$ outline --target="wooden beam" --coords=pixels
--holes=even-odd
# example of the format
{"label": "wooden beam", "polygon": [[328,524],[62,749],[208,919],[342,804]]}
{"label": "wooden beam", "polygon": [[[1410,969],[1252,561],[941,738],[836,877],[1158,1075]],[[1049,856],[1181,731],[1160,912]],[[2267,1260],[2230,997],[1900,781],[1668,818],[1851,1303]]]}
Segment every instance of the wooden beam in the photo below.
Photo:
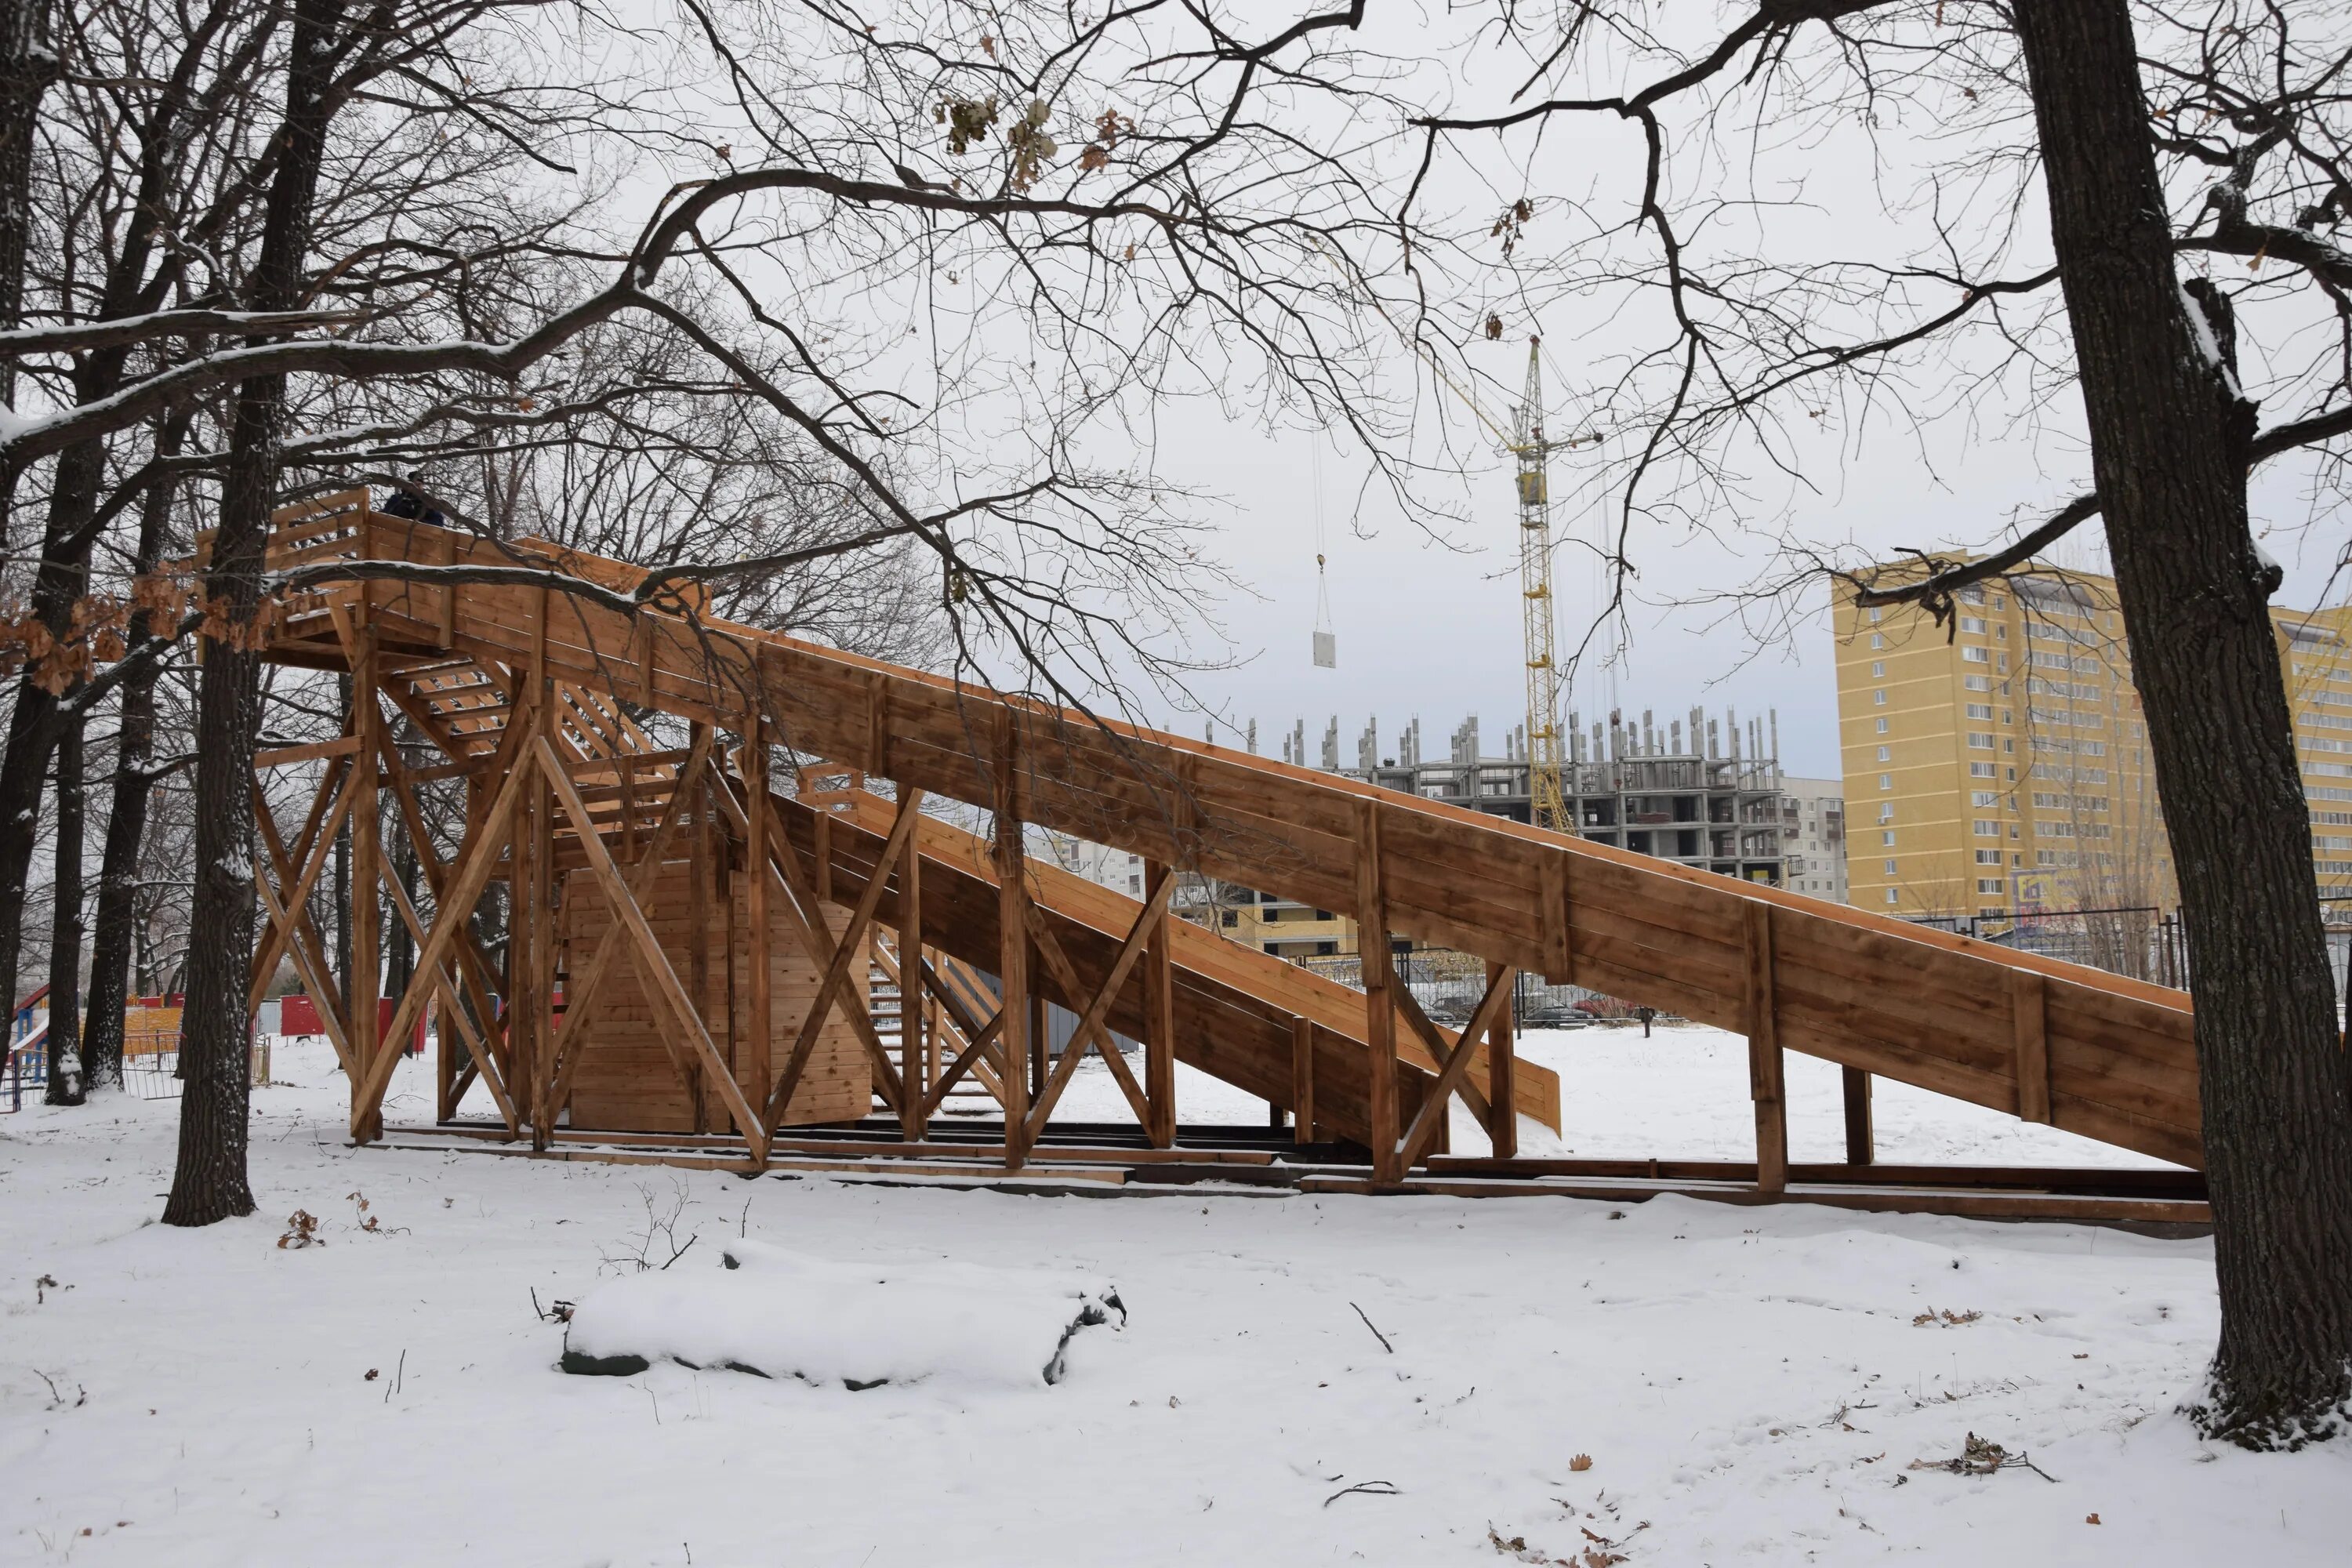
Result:
{"label": "wooden beam", "polygon": [[1306,1145],[1316,1142],[1314,1038],[1315,1026],[1312,1019],[1304,1016],[1292,1016],[1292,1106],[1295,1144]]}
{"label": "wooden beam", "polygon": [[923,940],[921,863],[919,823],[913,842],[900,858],[897,930],[899,958],[898,984],[900,1045],[900,1119],[902,1138],[910,1142],[922,1141],[926,1134],[922,1087],[925,1082],[925,996],[919,979]]}
{"label": "wooden beam", "polygon": [[1874,1160],[1874,1136],[1872,1099],[1872,1074],[1863,1069],[1842,1066],[1841,1074],[1844,1132],[1848,1163],[1858,1167],[1872,1164]]}
{"label": "wooden beam", "polygon": [[2025,1121],[2049,1125],[2053,1121],[2047,1034],[2046,982],[2039,973],[2014,969],[2008,973],[2014,1047],[2013,1068],[2017,1089],[2016,1114]]}
{"label": "wooden beam", "polygon": [[1369,798],[1358,801],[1355,856],[1360,964],[1366,993],[1368,1117],[1376,1182],[1391,1183],[1401,1179],[1404,1171],[1398,1160],[1400,1136],[1395,1046],[1395,1013],[1388,910],[1381,863],[1379,802]]}
{"label": "wooden beam", "polygon": [[1024,842],[1018,810],[1016,732],[1011,710],[998,710],[992,778],[994,853],[999,888],[999,969],[1003,1099],[1007,1133],[1007,1167],[1019,1169],[1025,1158],[1028,1100],[1026,1069],[1028,1008],[1029,918]]}
{"label": "wooden beam", "polygon": [[1780,1194],[1786,1188],[1788,1156],[1783,1053],[1779,1040],[1770,904],[1752,900],[1743,905],[1746,1013],[1758,1152],[1758,1189],[1764,1194]]}
{"label": "wooden beam", "polygon": [[[356,627],[357,648],[352,669],[352,735],[357,743],[352,776],[351,878],[352,889],[348,1024],[355,1059],[363,1062],[374,1060],[381,1040],[381,932],[377,895],[383,861],[379,797],[378,731],[383,723],[377,688],[376,631],[371,624]],[[354,1136],[364,1142],[381,1134],[381,1112],[372,1110],[367,1124],[354,1129]]]}
{"label": "wooden beam", "polygon": [[269,769],[332,757],[350,755],[357,752],[361,744],[360,736],[348,733],[331,740],[262,751],[257,753],[254,765],[257,769]]}
{"label": "wooden beam", "polygon": [[[745,885],[748,955],[746,1035],[741,1058],[747,1099],[754,1105],[769,1108],[761,1125],[771,1135],[792,1089],[773,1075],[772,925],[766,877],[754,873]],[[749,867],[759,868],[767,859],[771,817],[765,806],[769,793],[769,755],[765,721],[754,707],[745,722],[739,764],[750,809],[747,816],[746,855]],[[806,1053],[796,1047],[784,1076],[795,1085]]]}
{"label": "wooden beam", "polygon": [[[1491,960],[1485,965],[1490,988],[1509,973],[1507,984],[1512,999],[1499,1009],[1486,1031],[1489,1110],[1486,1122],[1493,1158],[1513,1158],[1517,1152],[1516,1060],[1514,1030],[1517,974]],[[1459,1038],[1465,1048],[1473,1043],[1473,1034],[1466,1028]],[[1565,859],[1558,861],[1564,869]]]}
{"label": "wooden beam", "polygon": [[[1145,1009],[1143,1033],[1145,1097],[1150,1110],[1145,1134],[1155,1148],[1168,1148],[1173,1145],[1176,1117],[1173,942],[1172,921],[1164,919],[1155,927],[1144,961]],[[1172,900],[1174,874],[1167,864],[1153,859],[1146,863],[1145,889],[1149,899]]]}

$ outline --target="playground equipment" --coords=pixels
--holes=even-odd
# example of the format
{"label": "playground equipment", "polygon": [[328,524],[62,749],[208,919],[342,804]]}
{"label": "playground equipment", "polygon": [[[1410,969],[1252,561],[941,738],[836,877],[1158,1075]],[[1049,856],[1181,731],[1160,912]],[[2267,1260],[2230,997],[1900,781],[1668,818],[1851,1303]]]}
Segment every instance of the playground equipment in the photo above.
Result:
{"label": "playground equipment", "polygon": [[[634,598],[642,568],[545,546],[499,543],[371,511],[358,491],[281,515],[268,550],[272,570],[332,559],[383,563],[373,577],[297,595],[271,611],[268,658],[351,673],[356,699],[343,736],[261,754],[259,765],[327,764],[303,828],[289,844],[265,814],[258,882],[267,921],[252,995],[290,953],[351,1078],[353,1137],[380,1137],[382,1098],[404,1037],[428,1003],[440,1017],[440,1116],[479,1078],[507,1136],[548,1148],[569,1123],[698,1138],[755,1169],[792,1151],[790,1128],[858,1119],[877,1096],[908,1149],[924,1147],[943,1096],[971,1079],[1003,1105],[1002,1168],[1027,1163],[1079,1058],[1100,1053],[1155,1149],[1177,1143],[1174,1062],[1183,1060],[1292,1112],[1298,1140],[1362,1145],[1373,1185],[1394,1185],[1442,1153],[1449,1101],[1459,1097],[1490,1132],[1490,1173],[1515,1170],[1517,1113],[1558,1124],[1558,1080],[1513,1054],[1507,1000],[1521,968],[1743,1033],[1749,1040],[1758,1157],[1743,1180],[1768,1197],[1789,1184],[1781,1056],[1796,1049],[1845,1068],[1849,1178],[1870,1164],[1869,1079],[1880,1075],[2195,1168],[2200,1152],[2189,1000],[2182,993],[1885,919],[1196,742],[1047,706]],[[1192,871],[1353,914],[1365,934],[1361,990],[1337,984],[1171,917],[1177,874]],[[354,885],[383,884],[416,939],[416,978],[386,1022],[377,1008],[373,899],[356,900],[350,1015],[304,908],[342,822],[352,822]],[[1486,994],[1460,1032],[1435,1026],[1389,967],[1390,934],[1436,942],[1486,961]],[[1145,856],[1145,897],[1131,900],[1028,858],[1025,823]],[[373,827],[385,789],[408,822],[436,906],[428,926],[388,875]],[[426,776],[466,780],[465,840],[445,864],[421,829],[415,789]],[[467,920],[493,879],[510,889],[509,942],[495,970]],[[780,744],[851,786],[778,794],[766,761]],[[1036,997],[1079,1016],[1070,1049],[1041,1073]],[[448,759],[413,770],[390,742],[385,699]],[[930,795],[987,809],[985,839],[922,814]],[[868,975],[901,987],[895,1042],[875,1027]],[[688,744],[659,747],[631,710],[684,719]],[[606,592],[571,594],[517,567],[560,571]],[[1139,1079],[1108,1038],[1112,1029],[1144,1042]]]}

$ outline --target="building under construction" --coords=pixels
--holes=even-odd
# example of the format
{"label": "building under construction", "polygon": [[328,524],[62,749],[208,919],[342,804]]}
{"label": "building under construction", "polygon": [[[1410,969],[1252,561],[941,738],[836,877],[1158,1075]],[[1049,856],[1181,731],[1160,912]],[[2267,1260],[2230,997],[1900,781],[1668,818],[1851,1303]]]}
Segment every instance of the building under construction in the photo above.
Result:
{"label": "building under construction", "polygon": [[[1590,725],[1570,713],[1562,773],[1563,806],[1582,838],[1739,879],[1778,887],[1789,880],[1788,843],[1798,819],[1777,759],[1777,715],[1742,721],[1732,709],[1715,718],[1696,708],[1661,726],[1647,710],[1635,721],[1620,711]],[[1342,756],[1339,719],[1328,721],[1318,754],[1312,752],[1303,720],[1281,742],[1281,760],[1522,823],[1533,821],[1529,754],[1523,727],[1512,727],[1499,756],[1486,752],[1475,715],[1454,730],[1444,758],[1424,757],[1418,718],[1404,725],[1384,754],[1377,719],[1357,734],[1351,767]],[[1194,890],[1187,912],[1265,952],[1295,960],[1355,952],[1353,924],[1337,912],[1240,887]]]}

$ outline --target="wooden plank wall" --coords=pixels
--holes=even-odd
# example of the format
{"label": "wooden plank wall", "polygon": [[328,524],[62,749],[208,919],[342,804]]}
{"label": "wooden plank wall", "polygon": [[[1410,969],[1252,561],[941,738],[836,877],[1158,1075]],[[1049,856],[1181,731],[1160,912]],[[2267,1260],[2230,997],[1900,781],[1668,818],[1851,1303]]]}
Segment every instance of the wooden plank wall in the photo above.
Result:
{"label": "wooden plank wall", "polygon": [[[688,861],[668,862],[644,903],[649,922],[681,979],[692,973],[693,926],[699,919],[711,959],[731,952],[731,964],[709,963],[708,997],[697,997],[714,1041],[736,1070],[737,1082],[754,1105],[761,1104],[783,1068],[818,983],[820,972],[796,940],[782,911],[771,910],[773,1026],[767,1082],[754,1086],[749,1007],[751,952],[746,877],[732,876],[726,889],[698,890]],[[582,1028],[587,1031],[571,1099],[572,1126],[584,1129],[680,1132],[727,1127],[726,1110],[714,1086],[701,1085],[701,1117],[677,1079],[631,956],[625,955],[604,982]],[[806,1069],[782,1119],[788,1126],[856,1120],[867,1114],[873,1091],[868,1059],[857,1037],[837,1011],[819,1035]],[[583,869],[564,879],[562,927],[569,972],[583,971],[610,920],[610,907],[598,879]],[[866,996],[870,965],[853,964],[845,986]],[[848,910],[826,907],[835,937],[847,923]]]}
{"label": "wooden plank wall", "polygon": [[[2042,1112],[2060,1128],[2189,1165],[2200,1163],[2198,1098],[2189,1003],[2185,994],[1685,868],[1174,736],[1054,710],[770,633],[560,598],[543,644],[552,673],[681,714],[731,726],[755,701],[784,745],[977,805],[990,804],[992,770],[1009,763],[1021,818],[1315,905],[1355,912],[1362,802],[1377,816],[1383,892],[1392,930],[1736,1030],[1745,1028],[1745,905],[1767,905],[1776,973],[1775,1019],[1781,1046],[2011,1113]],[[530,652],[537,590],[462,584],[384,597],[375,614],[389,640],[404,619],[415,647],[446,647],[511,663]],[[370,514],[357,536],[372,554],[502,565],[512,558],[470,539]],[[2021,970],[2040,976],[2041,1050],[2027,1055],[2032,1002],[2009,979]],[[2018,1074],[2048,1078],[2045,1098]]]}

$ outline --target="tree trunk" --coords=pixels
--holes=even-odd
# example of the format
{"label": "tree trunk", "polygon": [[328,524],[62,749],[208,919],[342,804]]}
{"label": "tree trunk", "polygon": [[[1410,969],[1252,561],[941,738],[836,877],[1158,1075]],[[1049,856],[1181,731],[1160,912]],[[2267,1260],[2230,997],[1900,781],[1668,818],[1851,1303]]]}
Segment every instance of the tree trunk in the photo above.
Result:
{"label": "tree trunk", "polygon": [[2252,1447],[2294,1446],[2334,1430],[2352,1380],[2352,1111],[2317,902],[2309,828],[2268,598],[2278,580],[2250,536],[2244,458],[2253,415],[2221,363],[2221,333],[2179,284],[2126,0],[2020,0],[2014,14],[2035,105],[2056,253],[2074,333],[2099,495],[2190,940],[2207,1173],[2214,1214],[2222,1328],[2205,1397],[2191,1412],[2204,1431]]}
{"label": "tree trunk", "polygon": [[77,716],[68,721],[55,747],[57,810],[52,935],[48,986],[49,1016],[46,1104],[79,1106],[85,1100],[85,1079],[80,1049],[80,964],[84,934],[83,840],[86,823],[83,725]]}
{"label": "tree trunk", "polygon": [[[88,1081],[94,1087],[121,1087],[124,1014],[136,928],[140,862],[153,783],[145,772],[152,755],[154,734],[154,689],[161,669],[152,666],[124,682],[121,689],[110,805],[101,860],[89,978],[89,1016],[84,1054]],[[146,492],[132,570],[140,575],[152,571],[163,552],[176,487],[160,482]],[[158,438],[157,456],[168,456],[177,449],[184,419],[166,423]],[[142,616],[130,639],[134,653],[153,640]]]}
{"label": "tree trunk", "polygon": [[[206,649],[198,698],[195,778],[195,879],[183,1032],[184,1092],[177,1167],[163,1217],[168,1224],[199,1226],[253,1212],[247,1163],[250,1055],[247,994],[255,928],[253,762],[257,733],[260,662],[257,650],[216,639]],[[343,0],[297,0],[289,56],[287,106],[247,308],[286,310],[298,305],[327,132],[335,111],[331,47],[341,20]],[[235,397],[220,517],[203,584],[207,599],[223,605],[234,626],[250,626],[259,608],[269,517],[276,494],[287,387],[284,376],[242,382]]]}
{"label": "tree trunk", "polygon": [[[50,22],[52,0],[0,0],[0,331],[22,325],[25,273],[29,240],[33,131],[43,97],[60,74],[60,62],[52,42]],[[16,472],[13,468],[0,473],[0,550],[5,550],[11,539],[8,521]],[[15,410],[16,363],[0,359],[0,404]],[[1,972],[14,984],[14,954]]]}

